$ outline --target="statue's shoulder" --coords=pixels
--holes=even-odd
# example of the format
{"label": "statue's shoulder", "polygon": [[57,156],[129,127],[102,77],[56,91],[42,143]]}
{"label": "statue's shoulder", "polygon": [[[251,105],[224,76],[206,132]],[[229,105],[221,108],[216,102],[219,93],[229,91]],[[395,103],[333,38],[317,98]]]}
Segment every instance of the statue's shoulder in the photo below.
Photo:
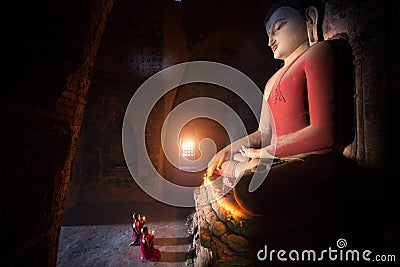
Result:
{"label": "statue's shoulder", "polygon": [[327,40],[321,41],[311,46],[307,51],[305,59],[305,67],[319,68],[322,66],[326,67],[331,66],[335,66],[339,68],[346,66],[351,66],[353,59],[353,55],[351,47],[347,40],[341,39],[331,39]]}
{"label": "statue's shoulder", "polygon": [[331,56],[336,57],[342,55],[347,55],[352,54],[352,50],[350,45],[348,41],[345,39],[340,38],[336,39],[332,39],[321,41],[311,46],[309,50],[313,55],[318,56],[322,54],[324,56]]}
{"label": "statue's shoulder", "polygon": [[335,48],[335,44],[330,40],[325,40],[327,41],[321,41],[311,46],[308,50],[308,52],[309,56],[314,57],[318,57],[322,56],[324,57],[328,56],[332,56],[334,52]]}

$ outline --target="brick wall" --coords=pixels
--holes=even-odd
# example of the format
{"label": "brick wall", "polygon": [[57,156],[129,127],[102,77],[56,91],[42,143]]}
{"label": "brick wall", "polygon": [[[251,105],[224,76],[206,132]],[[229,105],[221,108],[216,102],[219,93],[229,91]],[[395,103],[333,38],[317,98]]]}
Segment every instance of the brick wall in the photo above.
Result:
{"label": "brick wall", "polygon": [[3,100],[2,107],[8,131],[3,139],[3,145],[7,158],[6,163],[7,167],[3,187],[1,216],[5,223],[2,228],[3,243],[8,247],[1,252],[1,266],[54,266],[56,262],[58,239],[62,219],[63,207],[70,176],[71,165],[83,117],[87,94],[91,80],[92,71],[98,47],[113,1],[85,1],[70,1],[54,5],[50,2],[42,3],[33,3],[17,7],[12,7],[24,28],[13,28],[12,50],[15,56],[8,66],[15,72],[7,78],[13,80],[14,87]]}

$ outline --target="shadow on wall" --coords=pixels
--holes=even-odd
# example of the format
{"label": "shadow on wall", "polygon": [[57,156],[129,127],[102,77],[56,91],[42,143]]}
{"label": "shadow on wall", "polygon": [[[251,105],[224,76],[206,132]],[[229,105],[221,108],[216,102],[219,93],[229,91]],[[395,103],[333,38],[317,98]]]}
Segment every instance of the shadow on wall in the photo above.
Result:
{"label": "shadow on wall", "polygon": [[63,226],[82,225],[131,224],[132,220],[131,217],[134,212],[139,212],[153,222],[170,221],[171,219],[176,220],[185,220],[188,214],[193,211],[193,208],[183,208],[172,206],[159,202],[130,202],[128,203],[80,203],[68,210],[64,212],[63,219]]}

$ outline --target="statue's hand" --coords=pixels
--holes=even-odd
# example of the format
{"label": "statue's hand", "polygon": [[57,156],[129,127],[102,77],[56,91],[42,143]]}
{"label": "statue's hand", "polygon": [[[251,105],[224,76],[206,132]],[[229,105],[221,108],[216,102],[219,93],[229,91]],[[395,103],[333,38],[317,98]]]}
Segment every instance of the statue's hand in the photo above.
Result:
{"label": "statue's hand", "polygon": [[243,148],[239,149],[239,153],[240,152],[242,156],[249,158],[260,158],[261,156],[261,149],[249,148],[242,146],[242,147]]}
{"label": "statue's hand", "polygon": [[229,159],[230,152],[226,149],[222,149],[224,150],[219,151],[211,160],[208,164],[207,173],[207,177],[211,177],[213,174],[214,170],[220,170],[221,166],[223,162]]}
{"label": "statue's hand", "polygon": [[246,148],[248,147],[243,146],[242,147],[239,151],[242,155],[242,156],[247,157],[252,159],[267,158],[274,158],[274,156],[270,154],[264,149]]}

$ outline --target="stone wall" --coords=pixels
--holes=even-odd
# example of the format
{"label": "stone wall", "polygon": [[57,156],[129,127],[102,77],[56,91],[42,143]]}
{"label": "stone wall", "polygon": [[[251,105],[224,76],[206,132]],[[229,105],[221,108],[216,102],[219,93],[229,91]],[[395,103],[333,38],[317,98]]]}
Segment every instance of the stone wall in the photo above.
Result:
{"label": "stone wall", "polygon": [[56,262],[58,242],[66,193],[69,183],[71,166],[86,104],[86,99],[91,80],[92,70],[101,38],[113,0],[98,1],[60,1],[56,4],[50,1],[10,5],[9,10],[19,23],[9,25],[11,46],[7,52],[14,57],[7,64],[12,72],[7,78],[13,86],[2,100],[1,108],[7,128],[6,136],[2,140],[2,147],[7,156],[6,163],[8,169],[3,180],[1,216],[3,220],[2,229],[2,241],[7,247],[1,251],[0,266],[54,266]]}
{"label": "stone wall", "polygon": [[[354,54],[355,76],[355,90],[354,94],[356,121],[356,136],[352,145],[348,147],[345,152],[348,157],[356,160],[360,163],[368,166],[372,168],[383,168],[385,163],[387,152],[385,146],[384,136],[387,135],[385,126],[387,117],[381,108],[386,97],[383,71],[385,48],[385,35],[389,33],[387,30],[382,30],[382,28],[390,29],[383,25],[384,12],[387,6],[379,1],[350,1],[346,0],[336,1],[331,1],[327,0],[325,6],[325,11],[323,29],[325,39],[330,39],[340,37],[347,39],[351,46]],[[383,91],[378,90],[379,86]]]}

